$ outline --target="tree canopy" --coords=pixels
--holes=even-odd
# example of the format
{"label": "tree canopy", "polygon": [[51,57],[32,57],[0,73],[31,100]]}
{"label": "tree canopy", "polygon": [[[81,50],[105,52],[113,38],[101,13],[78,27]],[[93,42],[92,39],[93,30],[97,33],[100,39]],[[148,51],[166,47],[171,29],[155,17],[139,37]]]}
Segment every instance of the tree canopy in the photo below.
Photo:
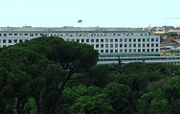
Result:
{"label": "tree canopy", "polygon": [[119,60],[119,64],[103,65],[97,65],[96,63],[98,59],[98,52],[93,49],[90,45],[73,42],[67,42],[60,38],[56,37],[51,37],[44,36],[11,46],[1,48],[0,51],[0,114],[72,114],[70,113],[97,114],[101,113],[110,114],[153,114],[159,113],[176,114],[180,113],[180,77],[179,79],[180,71],[180,65],[165,65],[158,63],[134,63],[124,64]]}

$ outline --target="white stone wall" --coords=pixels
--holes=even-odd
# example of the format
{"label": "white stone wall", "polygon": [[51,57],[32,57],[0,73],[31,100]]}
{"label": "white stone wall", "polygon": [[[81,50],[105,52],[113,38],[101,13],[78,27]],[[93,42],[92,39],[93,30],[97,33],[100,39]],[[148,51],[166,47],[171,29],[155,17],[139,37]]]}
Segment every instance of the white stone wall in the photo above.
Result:
{"label": "white stone wall", "polygon": [[21,32],[15,31],[17,32],[9,31],[3,32],[3,30],[0,34],[0,47],[6,46],[13,45],[17,43],[32,39],[38,37],[42,35],[53,36],[57,36],[62,38],[67,41],[73,41],[81,43],[86,43],[92,45],[98,52],[103,53],[110,53],[129,52],[159,52],[160,54],[160,37],[158,36],[152,36],[145,32],[135,32],[137,31],[131,32],[105,32],[97,32],[95,31],[83,33],[83,31],[71,32],[50,32],[46,31],[40,32],[36,31],[32,32],[32,31]]}

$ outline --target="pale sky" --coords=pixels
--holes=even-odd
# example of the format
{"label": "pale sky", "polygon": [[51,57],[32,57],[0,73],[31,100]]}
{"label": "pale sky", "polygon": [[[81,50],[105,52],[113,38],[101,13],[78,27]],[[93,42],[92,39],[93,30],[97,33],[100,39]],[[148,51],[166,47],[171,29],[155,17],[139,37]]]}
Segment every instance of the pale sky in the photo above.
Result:
{"label": "pale sky", "polygon": [[[86,27],[93,27],[97,26],[102,27],[146,27],[150,25],[153,26],[161,26],[165,25],[180,26],[180,0],[0,0],[0,27],[4,27],[8,26],[17,27],[25,26],[26,25],[36,27],[61,27],[65,26]],[[79,19],[83,20],[83,23],[76,23]]]}

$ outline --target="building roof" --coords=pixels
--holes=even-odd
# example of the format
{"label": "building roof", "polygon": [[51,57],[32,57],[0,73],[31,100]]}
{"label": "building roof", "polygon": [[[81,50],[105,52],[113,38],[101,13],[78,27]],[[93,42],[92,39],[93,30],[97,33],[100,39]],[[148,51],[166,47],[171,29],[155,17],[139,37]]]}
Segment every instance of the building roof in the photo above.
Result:
{"label": "building roof", "polygon": [[103,32],[101,31],[105,32],[103,31],[112,32],[119,32],[117,31],[122,32],[148,32],[144,30],[137,30],[134,28],[126,28],[110,27],[74,27],[70,26],[58,27],[34,27],[28,26],[24,26],[22,27],[0,27],[0,31],[94,31],[98,32],[96,31]]}

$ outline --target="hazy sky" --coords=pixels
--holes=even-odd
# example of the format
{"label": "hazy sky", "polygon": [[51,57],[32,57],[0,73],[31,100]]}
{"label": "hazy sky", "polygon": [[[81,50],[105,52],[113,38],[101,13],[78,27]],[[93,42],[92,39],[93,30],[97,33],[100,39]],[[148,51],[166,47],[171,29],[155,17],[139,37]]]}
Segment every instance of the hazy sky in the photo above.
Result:
{"label": "hazy sky", "polygon": [[[161,26],[165,25],[180,26],[180,0],[0,0],[0,27],[9,26],[21,26],[28,25],[38,27],[42,26],[45,27],[51,27],[74,26],[85,26],[90,27],[88,26],[113,27],[146,27],[150,25],[153,26]],[[78,19],[83,19],[83,23],[77,23]]]}

